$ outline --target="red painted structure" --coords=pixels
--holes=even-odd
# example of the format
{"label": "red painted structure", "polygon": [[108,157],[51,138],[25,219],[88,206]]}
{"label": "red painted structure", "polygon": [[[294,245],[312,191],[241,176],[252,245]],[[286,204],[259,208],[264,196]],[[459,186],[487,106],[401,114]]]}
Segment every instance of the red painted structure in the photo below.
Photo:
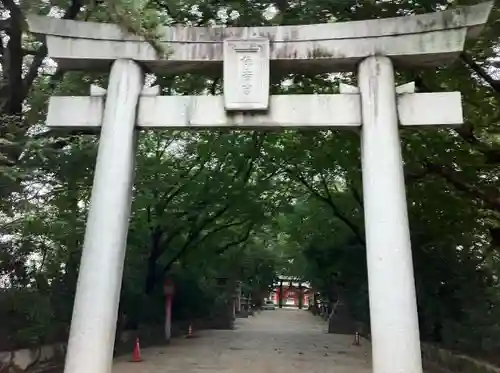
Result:
{"label": "red painted structure", "polygon": [[[309,303],[309,299],[312,298],[312,290],[304,286],[300,289],[299,287],[287,285],[283,284],[283,292],[282,296],[283,304],[286,305],[286,304],[290,305],[289,301],[292,301],[294,306],[299,306],[299,299],[301,291],[302,291],[303,300],[302,305],[306,307]],[[278,285],[272,293],[272,299],[275,304],[279,304],[280,294],[280,288]]]}

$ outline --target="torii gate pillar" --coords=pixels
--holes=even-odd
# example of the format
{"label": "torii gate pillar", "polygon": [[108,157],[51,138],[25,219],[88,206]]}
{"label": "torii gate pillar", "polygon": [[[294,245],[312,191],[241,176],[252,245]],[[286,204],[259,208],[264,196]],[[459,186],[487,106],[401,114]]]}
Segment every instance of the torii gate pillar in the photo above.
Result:
{"label": "torii gate pillar", "polygon": [[410,237],[402,159],[400,145],[393,64],[388,57],[370,57],[361,62],[358,69],[359,88],[361,97],[362,126],[361,150],[363,182],[363,197],[369,290],[373,369],[376,373],[389,372],[422,373],[419,329]]}
{"label": "torii gate pillar", "polygon": [[81,261],[73,310],[73,314],[65,368],[65,372],[84,372],[88,366],[100,367],[95,373],[106,372],[103,368],[110,366],[113,355],[117,316],[125,254],[131,204],[136,148],[135,126],[137,102],[143,87],[143,72],[136,62],[120,58],[114,62],[111,68],[102,128],[94,174],[94,179],[88,215]]}

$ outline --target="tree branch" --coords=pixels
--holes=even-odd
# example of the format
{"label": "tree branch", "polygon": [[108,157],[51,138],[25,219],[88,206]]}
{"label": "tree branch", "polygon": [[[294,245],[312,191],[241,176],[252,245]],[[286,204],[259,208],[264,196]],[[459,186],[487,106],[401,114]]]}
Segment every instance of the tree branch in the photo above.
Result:
{"label": "tree branch", "polygon": [[233,183],[237,181],[241,176],[241,181],[245,184],[247,183],[251,175],[256,161],[260,154],[261,149],[266,135],[258,132],[254,131],[252,135],[252,145],[253,145],[249,159],[244,161],[241,167],[239,167],[237,171],[234,175],[232,181]]}
{"label": "tree branch", "polygon": [[12,17],[12,13],[16,13],[17,14],[21,12],[19,5],[18,5],[12,0],[2,0],[2,2],[4,6],[11,14]]}
{"label": "tree branch", "polygon": [[241,244],[247,241],[249,238],[253,229],[254,223],[250,223],[248,228],[246,232],[239,238],[226,244],[222,247],[220,248],[216,251],[216,255],[222,255],[224,252],[233,247]]}
{"label": "tree branch", "polygon": [[72,1],[69,7],[66,11],[64,16],[61,18],[72,20],[76,18],[80,12],[82,7],[84,6],[84,1],[82,0],[72,0]]}
{"label": "tree branch", "polygon": [[183,23],[180,19],[180,12],[174,13],[171,9],[171,8],[167,3],[167,1],[154,0],[150,0],[150,3],[153,3],[159,7],[161,7],[165,9],[167,13],[172,19],[174,24]]}
{"label": "tree branch", "polygon": [[[174,263],[186,253],[196,243],[202,242],[205,238],[199,239],[204,229],[218,219],[230,209],[231,205],[227,203],[222,206],[212,214],[209,213],[204,216],[200,217],[200,209],[205,207],[211,202],[207,200],[203,200],[199,206],[191,206],[193,213],[186,219],[192,224],[191,228],[183,245],[169,261],[164,267],[163,272],[166,273]],[[260,148],[264,140],[265,136],[261,136],[255,131],[253,135],[254,143],[253,155],[249,161],[245,161],[243,166],[239,168],[233,177],[233,181],[237,180],[241,177],[240,181],[245,185],[248,181],[252,173],[254,163],[260,153]],[[210,158],[211,151],[204,161],[202,166],[192,176],[192,178],[196,177],[205,167]],[[231,223],[224,228],[237,224]],[[187,173],[188,175],[193,168],[190,168]],[[162,253],[157,258],[161,256],[165,250],[162,250]],[[166,247],[166,245],[161,246]]]}
{"label": "tree branch", "polygon": [[408,184],[421,179],[428,175],[429,174],[429,170],[425,167],[421,167],[420,169],[411,172],[405,170],[404,176],[405,180],[405,184],[406,182]]}
{"label": "tree branch", "polygon": [[326,194],[326,198],[328,198],[328,200],[332,200],[332,195],[331,195],[329,187],[325,178],[323,174],[323,172],[321,172],[320,175],[321,181],[323,188],[324,189]]}
{"label": "tree branch", "polygon": [[163,272],[166,273],[175,262],[181,257],[185,254],[199,236],[205,227],[210,224],[225,213],[229,208],[229,204],[220,209],[214,214],[210,217],[206,219],[200,224],[192,228],[184,244],[181,248],[168,262],[165,266]]}
{"label": "tree branch", "polygon": [[473,148],[484,155],[487,163],[492,164],[496,164],[500,163],[500,149],[496,149],[480,140],[474,133],[474,127],[471,121],[465,121],[463,125],[459,128],[455,130],[458,135]]}
{"label": "tree branch", "polygon": [[237,226],[242,225],[248,221],[246,220],[242,220],[234,222],[225,224],[217,227],[206,234],[200,239],[197,240],[196,245],[198,245],[202,243],[210,237],[219,232],[228,228]]}
{"label": "tree branch", "polygon": [[24,18],[20,7],[12,0],[3,0],[4,7],[10,11],[10,18],[9,39],[4,52],[6,64],[2,66],[7,83],[1,90],[1,96],[7,97],[6,104],[2,109],[5,114],[19,116],[22,114],[22,104],[24,97],[22,96],[23,86],[22,72],[23,64],[22,42]]}
{"label": "tree branch", "polygon": [[481,78],[490,86],[492,90],[498,94],[500,94],[500,80],[496,80],[489,74],[477,63],[474,60],[468,53],[464,51],[460,54],[460,58],[467,67],[474,72]]}
{"label": "tree branch", "polygon": [[[474,126],[471,121],[466,121],[461,127],[455,130],[457,134],[475,150],[483,154],[486,158],[487,163],[492,164],[496,164],[500,163],[500,149],[494,149],[491,145],[487,144],[475,135]],[[419,92],[429,92],[431,91],[420,75],[415,78],[415,83]],[[491,76],[490,76],[478,65],[474,62],[470,56],[464,54],[464,58],[471,61],[479,71],[483,71],[489,79],[495,81]],[[498,87],[500,90],[500,81],[496,80]]]}
{"label": "tree branch", "polygon": [[[195,179],[201,172],[204,168],[206,163],[202,164],[197,171],[181,184],[178,184],[169,189],[164,193],[162,195],[159,199],[160,202],[156,205],[155,212],[157,218],[161,217],[167,207],[174,199],[177,196],[187,187],[189,183]],[[180,177],[181,180],[185,179],[194,168],[196,166],[192,166],[191,168],[182,175]]]}
{"label": "tree branch", "polygon": [[354,199],[360,206],[363,210],[364,206],[363,200],[361,196],[361,195],[357,189],[352,185],[351,185],[349,189],[351,190],[352,194],[352,195]]}
{"label": "tree branch", "polygon": [[23,54],[23,55],[27,56],[25,55],[36,55],[37,51],[38,50],[32,50],[23,48],[22,50]]}
{"label": "tree branch", "polygon": [[[212,154],[212,147],[205,157],[198,156],[192,166],[179,177],[182,180],[189,176],[188,180],[187,180],[181,185],[177,185],[171,188],[162,195],[160,199],[163,202],[157,206],[156,213],[159,217],[161,215],[168,205],[175,197],[181,193],[188,184],[199,176],[204,169],[205,171],[207,163],[210,161]],[[197,170],[192,173],[196,166],[199,166]],[[214,145],[215,141],[211,144]],[[218,138],[215,140],[218,141]]]}
{"label": "tree branch", "polygon": [[480,201],[493,210],[500,212],[500,196],[497,191],[492,189],[488,191],[484,191],[479,188],[468,183],[459,175],[459,173],[442,165],[439,165],[434,163],[426,162],[425,167],[433,173],[442,177],[458,190],[475,199]]}
{"label": "tree branch", "polygon": [[310,184],[307,181],[301,174],[290,169],[285,170],[293,177],[295,177],[302,185],[306,187],[314,197],[321,201],[325,202],[331,209],[336,217],[344,223],[351,231],[359,242],[363,245],[365,245],[365,240],[363,235],[358,227],[354,223],[350,221],[348,217],[344,215],[336,205],[331,198],[327,198],[320,193]]}
{"label": "tree branch", "polygon": [[222,77],[221,76],[217,76],[213,81],[211,85],[210,90],[211,95],[216,95],[217,92],[216,91],[217,86],[220,81]]}
{"label": "tree branch", "polygon": [[[23,83],[22,90],[23,102],[28,94],[34,81],[37,77],[40,69],[44,61],[47,56],[48,50],[44,41],[43,44],[34,54],[34,57],[32,62],[27,73]],[[83,0],[72,0],[72,1],[69,7],[62,18],[72,20],[76,18],[84,4],[83,5]],[[57,75],[55,79],[62,79],[63,73],[58,70],[55,75]]]}

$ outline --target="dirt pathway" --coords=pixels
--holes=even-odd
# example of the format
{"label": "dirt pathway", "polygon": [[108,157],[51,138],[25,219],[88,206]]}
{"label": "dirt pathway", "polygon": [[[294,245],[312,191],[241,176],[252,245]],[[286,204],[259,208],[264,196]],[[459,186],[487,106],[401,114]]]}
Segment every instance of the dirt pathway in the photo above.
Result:
{"label": "dirt pathway", "polygon": [[365,342],[359,347],[352,345],[353,337],[349,336],[326,334],[324,330],[325,324],[318,318],[305,311],[293,309],[264,311],[254,317],[237,320],[237,329],[233,331],[208,331],[196,332],[197,338],[173,340],[172,344],[166,347],[149,348],[142,351],[143,363],[127,363],[128,357],[118,359],[114,366],[113,373],[273,373],[371,373],[370,360],[370,345]]}

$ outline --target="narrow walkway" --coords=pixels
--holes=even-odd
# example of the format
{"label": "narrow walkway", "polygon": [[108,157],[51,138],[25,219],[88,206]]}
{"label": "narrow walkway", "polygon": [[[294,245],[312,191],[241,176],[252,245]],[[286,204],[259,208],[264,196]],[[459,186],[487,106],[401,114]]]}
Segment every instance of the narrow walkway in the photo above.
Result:
{"label": "narrow walkway", "polygon": [[325,334],[323,322],[306,311],[291,309],[284,310],[264,311],[253,317],[237,320],[237,329],[233,331],[204,331],[195,333],[199,338],[173,340],[172,344],[165,347],[150,348],[142,351],[143,363],[128,363],[127,357],[117,360],[112,373],[212,373],[324,373],[328,372],[341,373],[371,373],[370,358],[370,347],[367,342],[358,347],[352,345],[353,336]]}

